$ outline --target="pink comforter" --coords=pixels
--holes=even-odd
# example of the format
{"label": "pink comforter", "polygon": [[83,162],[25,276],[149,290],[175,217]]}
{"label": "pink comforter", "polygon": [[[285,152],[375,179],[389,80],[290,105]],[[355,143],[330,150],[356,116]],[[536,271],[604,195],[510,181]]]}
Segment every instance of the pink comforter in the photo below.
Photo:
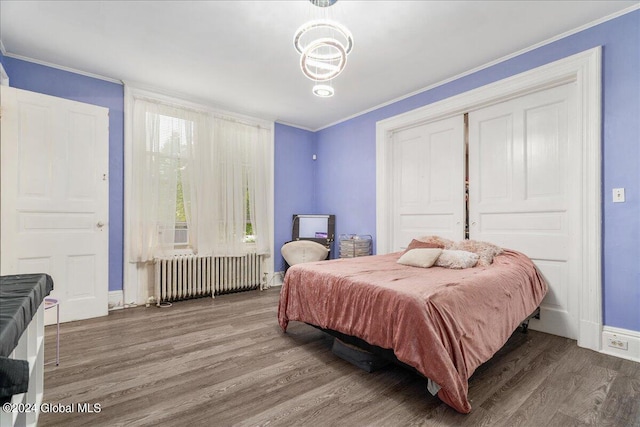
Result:
{"label": "pink comforter", "polygon": [[537,308],[547,291],[547,285],[529,258],[518,252],[506,250],[489,266],[458,270],[435,267],[426,269],[401,265],[396,262],[401,253],[299,264],[288,269],[281,291],[278,314],[279,324],[285,332],[290,320],[304,322],[358,337],[374,345],[393,350],[399,360],[413,367],[440,386],[439,398],[461,413],[470,413],[471,407],[467,397],[468,380],[478,366],[490,359],[504,344],[521,322]]}

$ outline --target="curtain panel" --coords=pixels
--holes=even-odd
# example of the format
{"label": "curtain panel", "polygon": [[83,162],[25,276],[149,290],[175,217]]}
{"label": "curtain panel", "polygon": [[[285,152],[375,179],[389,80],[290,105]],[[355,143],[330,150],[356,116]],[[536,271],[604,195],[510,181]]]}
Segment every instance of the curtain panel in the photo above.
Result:
{"label": "curtain panel", "polygon": [[[252,252],[269,256],[271,235],[267,196],[271,184],[269,139],[272,132],[257,125],[248,124],[228,118],[218,117],[208,112],[200,112],[134,97],[133,102],[132,205],[130,209],[130,262],[150,262],[154,257],[174,254],[180,242],[176,241],[176,226],[178,213],[184,211],[189,237],[188,245],[193,252],[203,256],[240,256]],[[247,230],[251,230],[252,235],[247,237]]]}
{"label": "curtain panel", "polygon": [[[234,256],[244,255],[249,247],[254,247],[257,253],[268,255],[270,250],[268,208],[265,196],[268,192],[268,176],[269,157],[267,152],[269,131],[260,127],[222,118],[215,118],[213,124],[212,165],[213,175],[208,195],[213,202],[210,217],[214,224],[209,228],[211,235],[207,240],[213,242],[213,253],[217,255]],[[251,225],[255,245],[249,245],[246,239],[245,231],[248,223]]]}

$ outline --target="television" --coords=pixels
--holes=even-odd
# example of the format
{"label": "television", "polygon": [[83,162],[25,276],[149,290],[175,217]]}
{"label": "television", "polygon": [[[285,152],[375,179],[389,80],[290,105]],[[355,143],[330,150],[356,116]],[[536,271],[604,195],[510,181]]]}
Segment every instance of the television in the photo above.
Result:
{"label": "television", "polygon": [[329,248],[335,237],[335,215],[325,214],[294,214],[292,225],[292,240],[312,240],[322,244]]}

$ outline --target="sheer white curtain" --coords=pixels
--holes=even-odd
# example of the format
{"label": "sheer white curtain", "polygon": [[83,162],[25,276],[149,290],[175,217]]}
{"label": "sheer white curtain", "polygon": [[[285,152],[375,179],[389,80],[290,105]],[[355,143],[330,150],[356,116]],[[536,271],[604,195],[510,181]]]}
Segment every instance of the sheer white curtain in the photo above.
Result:
{"label": "sheer white curtain", "polygon": [[271,183],[271,131],[259,126],[148,100],[133,98],[133,137],[131,203],[130,210],[130,262],[147,262],[157,256],[174,254],[177,246],[175,229],[179,204],[183,203],[183,209],[189,232],[189,248],[200,255],[239,256],[252,252],[269,256],[271,244],[271,236],[268,199]]}
{"label": "sheer white curtain", "polygon": [[213,137],[212,154],[214,175],[210,191],[211,199],[216,202],[211,211],[213,223],[210,229],[213,254],[223,256],[239,256],[251,252],[268,255],[270,251],[270,233],[267,198],[270,182],[269,130],[257,126],[223,118],[215,118],[213,125]]}
{"label": "sheer white curtain", "polygon": [[[188,229],[193,221],[190,207],[197,204],[197,199],[193,193],[194,180],[190,171],[197,159],[197,141],[203,139],[201,133],[206,137],[207,115],[143,99],[134,98],[133,111],[132,179],[129,216],[130,224],[130,233],[129,240],[131,261],[140,262],[150,261],[156,256],[173,254],[176,247],[176,223],[181,220],[177,215],[178,210],[184,213]],[[176,209],[179,204],[184,204],[184,209]]]}

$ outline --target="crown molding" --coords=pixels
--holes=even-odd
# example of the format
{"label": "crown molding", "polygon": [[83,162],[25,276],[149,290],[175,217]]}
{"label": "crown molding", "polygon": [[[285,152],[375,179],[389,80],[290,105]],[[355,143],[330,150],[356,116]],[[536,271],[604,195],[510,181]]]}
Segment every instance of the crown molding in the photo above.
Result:
{"label": "crown molding", "polygon": [[640,3],[602,18],[560,34],[528,47],[479,66],[433,84],[385,102],[365,110],[313,130],[314,133],[361,116],[422,93],[444,85],[488,68],[557,41],[601,24],[637,10],[640,9]]}
{"label": "crown molding", "polygon": [[64,66],[23,56],[14,54],[8,52],[4,54],[7,58],[8,57],[52,68],[88,77],[122,85],[124,84],[121,80],[97,74],[76,69],[69,67]]}

